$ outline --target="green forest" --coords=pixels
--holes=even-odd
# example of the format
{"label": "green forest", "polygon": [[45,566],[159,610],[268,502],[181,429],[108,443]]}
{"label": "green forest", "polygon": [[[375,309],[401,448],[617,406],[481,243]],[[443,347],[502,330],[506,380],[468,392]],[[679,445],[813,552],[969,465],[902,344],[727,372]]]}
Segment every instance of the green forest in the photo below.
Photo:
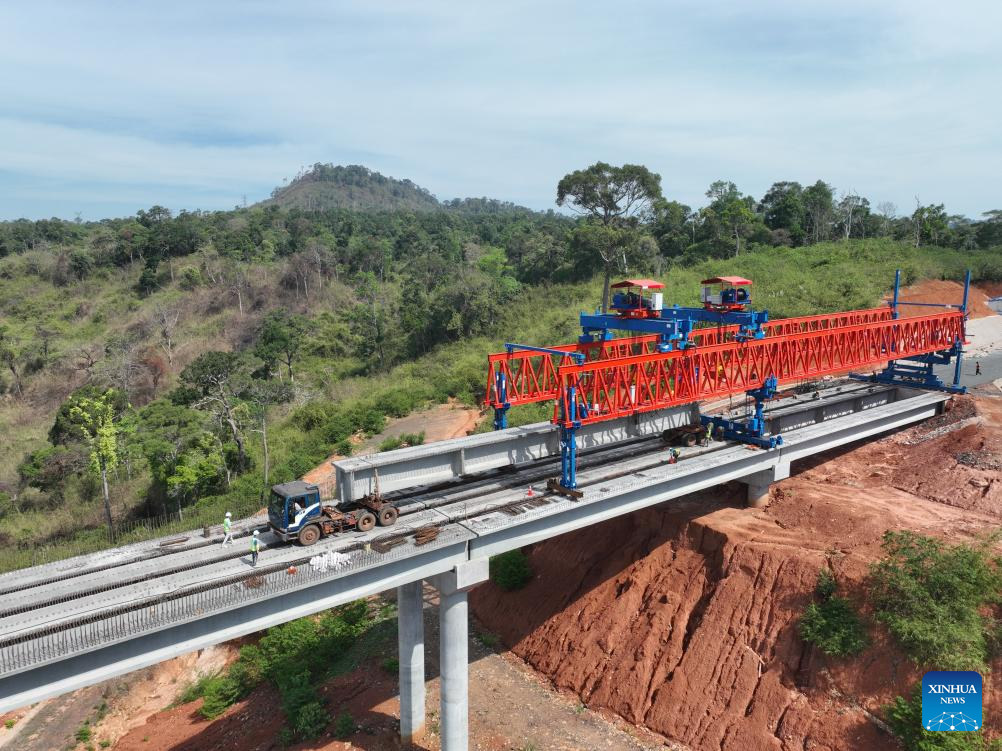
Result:
{"label": "green forest", "polygon": [[[119,541],[138,520],[181,517],[182,530],[219,521],[226,509],[239,516],[259,510],[265,486],[301,476],[332,453],[349,454],[355,437],[379,433],[387,420],[451,398],[474,406],[483,398],[486,354],[510,340],[543,345],[574,341],[578,311],[599,307],[610,277],[650,273],[666,281],[669,302],[695,302],[699,278],[730,271],[755,280],[755,305],[778,317],[877,305],[900,267],[907,283],[930,278],[959,279],[968,267],[978,280],[1002,281],[1002,210],[974,219],[949,214],[943,205],[918,206],[902,214],[824,183],[777,182],[759,199],[744,194],[730,181],[716,181],[706,190],[706,206],[692,208],[664,196],[660,177],[641,166],[596,164],[554,181],[554,211],[540,212],[487,198],[441,202],[420,187],[355,166],[314,165],[259,204],[230,211],[177,212],[156,205],[131,217],[99,221],[21,220],[0,222],[0,494],[0,541],[9,555],[0,567],[30,563],[40,549],[64,555],[108,545],[110,523]],[[512,424],[548,418],[546,408],[511,412]]]}

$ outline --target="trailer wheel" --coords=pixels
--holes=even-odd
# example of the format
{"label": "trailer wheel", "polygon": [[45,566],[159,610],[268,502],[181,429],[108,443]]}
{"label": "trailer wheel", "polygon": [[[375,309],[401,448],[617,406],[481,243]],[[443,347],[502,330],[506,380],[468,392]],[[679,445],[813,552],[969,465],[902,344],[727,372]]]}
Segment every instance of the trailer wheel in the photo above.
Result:
{"label": "trailer wheel", "polygon": [[321,532],[318,526],[314,524],[312,524],[305,527],[300,531],[298,539],[301,545],[306,546],[310,546],[316,543],[321,538]]}
{"label": "trailer wheel", "polygon": [[381,526],[387,527],[393,525],[397,519],[399,514],[398,510],[392,506],[385,506],[378,512],[378,521]]}
{"label": "trailer wheel", "polygon": [[358,518],[357,525],[358,530],[365,532],[372,530],[375,526],[377,521],[375,515],[368,511],[366,511]]}
{"label": "trailer wheel", "polygon": [[697,441],[697,434],[689,432],[684,438],[684,445],[687,447],[692,447],[696,445]]}
{"label": "trailer wheel", "polygon": [[675,431],[672,429],[667,429],[662,432],[661,437],[662,442],[666,444],[670,445],[673,439]]}

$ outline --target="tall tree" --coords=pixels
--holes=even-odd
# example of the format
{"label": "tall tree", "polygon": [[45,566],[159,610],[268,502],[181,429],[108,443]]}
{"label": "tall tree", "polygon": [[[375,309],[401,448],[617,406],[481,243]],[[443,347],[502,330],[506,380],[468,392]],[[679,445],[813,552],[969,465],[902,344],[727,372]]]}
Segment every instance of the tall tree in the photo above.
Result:
{"label": "tall tree", "polygon": [[865,217],[869,212],[869,204],[868,200],[850,191],[842,196],[837,205],[837,212],[842,236],[845,241],[851,238],[854,228],[861,226]]}
{"label": "tall tree", "polygon": [[109,530],[109,536],[113,536],[113,524],[108,479],[108,472],[115,469],[118,464],[118,430],[115,405],[116,397],[114,390],[110,389],[96,398],[82,398],[70,409],[69,418],[76,425],[89,451],[91,468],[101,479],[106,518]]}
{"label": "tall tree", "polygon": [[793,243],[798,244],[803,243],[806,214],[803,202],[803,187],[797,182],[783,182],[774,183],[763,197],[759,205],[759,210],[762,214],[766,226],[773,231],[781,230],[786,232]]}
{"label": "tall tree", "polygon": [[229,352],[209,351],[200,356],[181,372],[180,379],[183,384],[198,391],[199,396],[194,403],[196,407],[207,408],[215,414],[220,422],[228,428],[238,453],[238,472],[246,468],[247,460],[244,440],[239,418],[240,394],[246,385],[247,375],[245,365],[238,354]]}
{"label": "tall tree", "polygon": [[690,207],[677,201],[670,201],[660,200],[654,203],[654,218],[652,226],[653,233],[657,240],[662,255],[669,257],[679,256],[685,251],[687,247],[695,242],[695,228],[694,213]]}
{"label": "tall tree", "polygon": [[293,362],[297,355],[309,329],[310,321],[300,314],[291,314],[283,309],[270,311],[264,319],[254,352],[269,368],[279,359],[286,365],[290,382],[294,382]]}
{"label": "tall tree", "polygon": [[808,231],[811,244],[821,242],[829,239],[831,230],[832,219],[834,215],[834,199],[831,186],[819,179],[814,185],[810,186],[803,191],[803,201],[808,221]]}
{"label": "tall tree", "polygon": [[642,241],[646,233],[638,232],[640,220],[647,216],[653,202],[662,197],[660,176],[643,166],[627,164],[618,168],[600,161],[587,168],[570,173],[560,180],[557,189],[557,206],[567,206],[590,221],[575,231],[588,233],[581,245],[590,249],[601,258],[604,274],[602,304],[602,312],[607,312],[612,271],[620,264],[625,265],[630,257],[649,250]]}
{"label": "tall tree", "polygon": [[914,234],[914,241],[915,247],[919,247],[923,242],[927,244],[939,244],[944,238],[949,228],[948,217],[943,204],[924,206],[918,205],[912,216],[912,223]]}
{"label": "tall tree", "polygon": [[12,374],[13,380],[13,390],[18,396],[22,396],[24,349],[19,339],[4,325],[0,325],[0,364]]}

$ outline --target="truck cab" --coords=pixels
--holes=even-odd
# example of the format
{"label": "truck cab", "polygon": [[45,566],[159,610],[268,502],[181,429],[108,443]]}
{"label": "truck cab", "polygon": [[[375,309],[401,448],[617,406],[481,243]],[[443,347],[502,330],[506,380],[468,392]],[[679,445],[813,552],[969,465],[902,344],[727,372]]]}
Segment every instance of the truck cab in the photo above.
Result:
{"label": "truck cab", "polygon": [[268,508],[269,523],[274,533],[284,541],[298,539],[300,530],[309,523],[321,519],[322,507],[319,488],[315,485],[298,480],[276,485],[272,487]]}
{"label": "truck cab", "polygon": [[396,522],[399,512],[395,505],[378,497],[367,497],[347,507],[339,508],[332,499],[330,505],[324,503],[323,494],[318,486],[301,480],[297,480],[272,486],[268,508],[269,524],[275,535],[284,542],[295,540],[305,546],[313,545],[322,537],[351,530],[368,532],[378,525],[386,527],[391,526]]}

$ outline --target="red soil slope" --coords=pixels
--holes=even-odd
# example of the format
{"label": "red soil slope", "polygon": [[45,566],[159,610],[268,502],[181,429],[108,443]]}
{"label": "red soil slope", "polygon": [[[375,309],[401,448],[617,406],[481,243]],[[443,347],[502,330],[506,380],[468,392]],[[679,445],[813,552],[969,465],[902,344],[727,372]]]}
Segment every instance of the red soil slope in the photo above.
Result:
{"label": "red soil slope", "polygon": [[[963,300],[963,285],[953,281],[931,280],[900,289],[899,301],[908,302],[961,304]],[[986,294],[991,288],[984,285],[974,286],[969,290],[968,309],[970,318],[977,318],[997,314],[987,305],[990,294]],[[919,306],[901,306],[900,312],[903,317],[926,315],[934,312],[938,309]]]}
{"label": "red soil slope", "polygon": [[[893,749],[898,747],[871,717],[895,695],[906,691],[922,674],[877,631],[877,643],[856,660],[830,660],[798,638],[795,625],[810,597],[819,569],[829,566],[858,603],[868,563],[879,557],[883,531],[906,528],[933,535],[966,540],[1002,522],[1002,479],[986,458],[1002,456],[1002,405],[998,400],[965,398],[948,414],[907,431],[795,470],[800,473],[774,487],[772,506],[760,512],[741,508],[740,489],[676,501],[537,545],[528,553],[537,577],[522,591],[506,594],[489,585],[474,591],[471,600],[476,616],[516,653],[561,688],[574,692],[592,709],[603,708],[697,750]],[[986,678],[986,727],[1002,728],[1002,660]]]}

